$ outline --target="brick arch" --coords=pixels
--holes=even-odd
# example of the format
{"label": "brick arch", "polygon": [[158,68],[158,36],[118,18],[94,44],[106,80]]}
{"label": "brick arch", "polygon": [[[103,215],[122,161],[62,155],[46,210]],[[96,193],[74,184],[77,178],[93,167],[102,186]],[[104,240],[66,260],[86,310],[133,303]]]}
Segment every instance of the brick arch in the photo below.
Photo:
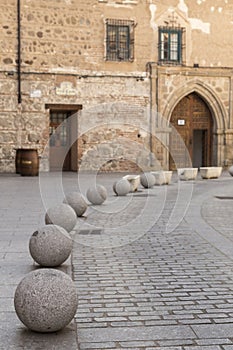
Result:
{"label": "brick arch", "polygon": [[191,93],[196,93],[205,101],[211,112],[213,120],[214,125],[214,131],[219,130],[224,130],[226,125],[227,117],[227,113],[221,101],[214,91],[210,87],[210,86],[206,84],[201,81],[196,80],[188,83],[184,86],[177,90],[172,94],[170,98],[167,102],[166,106],[162,114],[163,118],[170,122],[171,117],[173,111],[175,107],[183,98]]}

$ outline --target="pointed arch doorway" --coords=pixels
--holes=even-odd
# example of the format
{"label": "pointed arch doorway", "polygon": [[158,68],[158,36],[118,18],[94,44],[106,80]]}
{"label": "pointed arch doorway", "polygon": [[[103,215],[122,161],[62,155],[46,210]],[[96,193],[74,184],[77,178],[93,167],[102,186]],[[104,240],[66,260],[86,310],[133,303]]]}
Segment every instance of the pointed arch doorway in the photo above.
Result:
{"label": "pointed arch doorway", "polygon": [[[172,150],[169,155],[169,168],[173,170],[184,167],[191,166],[195,167],[210,166],[212,165],[212,147],[213,121],[211,112],[205,101],[196,93],[191,93],[183,98],[176,106],[173,111],[170,122],[171,124],[176,130],[183,140],[187,150],[188,151],[184,152],[184,146],[182,146],[180,142],[177,142],[177,135],[171,132],[169,143],[170,141],[170,150]],[[185,153],[189,155],[189,157],[185,156]]]}

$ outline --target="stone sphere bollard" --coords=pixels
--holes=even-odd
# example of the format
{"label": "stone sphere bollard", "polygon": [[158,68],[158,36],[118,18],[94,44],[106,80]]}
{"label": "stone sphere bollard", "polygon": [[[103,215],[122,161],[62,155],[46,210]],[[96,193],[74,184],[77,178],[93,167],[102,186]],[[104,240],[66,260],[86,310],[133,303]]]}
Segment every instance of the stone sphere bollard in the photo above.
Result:
{"label": "stone sphere bollard", "polygon": [[96,185],[94,186],[93,186],[88,189],[86,194],[88,201],[95,205],[99,205],[103,203],[106,200],[107,196],[107,191],[105,187],[101,185]]}
{"label": "stone sphere bollard", "polygon": [[77,220],[77,216],[74,210],[70,205],[63,203],[62,204],[52,207],[48,209],[45,215],[45,223],[48,224],[54,224],[62,227],[68,232],[69,232],[73,229],[76,224]]}
{"label": "stone sphere bollard", "polygon": [[76,288],[71,278],[65,273],[55,269],[48,269],[44,268],[33,271],[26,275],[17,286],[14,297],[14,304],[16,313],[18,317],[25,326],[34,331],[45,333],[59,331],[71,322],[76,313],[78,301]]}
{"label": "stone sphere bollard", "polygon": [[233,176],[233,165],[231,166],[230,166],[228,170],[230,175]]}
{"label": "stone sphere bollard", "polygon": [[154,186],[155,184],[155,179],[154,175],[148,172],[149,173],[144,173],[140,175],[140,179],[141,185],[145,188],[150,188]]}
{"label": "stone sphere bollard", "polygon": [[120,196],[124,196],[128,194],[130,191],[131,187],[129,181],[126,179],[121,179],[117,181],[113,184],[113,190],[116,194],[116,195]]}
{"label": "stone sphere bollard", "polygon": [[61,265],[66,259],[70,256],[72,248],[72,240],[68,232],[63,228],[59,226],[50,224],[40,228],[33,233],[29,241],[29,250],[32,257],[39,265],[47,267],[53,267]]}
{"label": "stone sphere bollard", "polygon": [[77,216],[80,217],[84,214],[87,209],[88,206],[82,194],[78,192],[73,192],[66,195],[64,201],[63,199],[63,203],[65,203],[69,205],[73,208],[76,213]]}

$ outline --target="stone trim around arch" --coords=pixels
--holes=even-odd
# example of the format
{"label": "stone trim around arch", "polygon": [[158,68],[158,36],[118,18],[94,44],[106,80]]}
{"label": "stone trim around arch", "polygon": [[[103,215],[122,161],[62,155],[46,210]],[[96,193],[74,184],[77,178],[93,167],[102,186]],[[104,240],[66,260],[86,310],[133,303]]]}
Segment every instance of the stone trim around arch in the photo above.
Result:
{"label": "stone trim around arch", "polygon": [[226,130],[227,124],[227,114],[226,110],[221,101],[216,94],[211,88],[210,86],[199,80],[192,80],[177,90],[172,94],[167,103],[162,115],[163,117],[162,119],[167,121],[169,124],[174,109],[176,105],[180,102],[180,100],[191,93],[197,93],[205,101],[209,108],[212,114],[213,122],[213,148],[212,159],[213,165],[218,166],[223,166],[225,163],[225,138],[224,134]]}
{"label": "stone trim around arch", "polygon": [[201,81],[194,80],[196,81],[189,81],[186,85],[175,91],[170,98],[167,103],[162,114],[163,118],[170,122],[171,116],[175,106],[179,103],[181,99],[190,94],[195,92],[200,95],[207,104],[212,114],[213,120],[213,126],[216,133],[218,129],[222,131],[225,130],[227,123],[227,113],[220,99],[216,95],[214,91],[209,86]]}

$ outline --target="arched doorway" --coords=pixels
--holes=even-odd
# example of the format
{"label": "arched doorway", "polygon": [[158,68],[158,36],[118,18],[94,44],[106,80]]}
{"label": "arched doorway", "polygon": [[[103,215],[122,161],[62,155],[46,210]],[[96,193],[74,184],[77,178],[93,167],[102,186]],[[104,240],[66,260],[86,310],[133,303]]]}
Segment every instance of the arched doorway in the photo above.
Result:
{"label": "arched doorway", "polygon": [[177,131],[183,140],[190,157],[189,161],[184,155],[184,147],[181,147],[181,143],[177,142],[177,136],[173,133],[171,133],[170,140],[170,148],[175,159],[175,161],[170,154],[169,161],[169,166],[171,170],[175,170],[176,168],[190,166],[190,159],[193,167],[211,166],[212,162],[212,146],[213,122],[210,110],[204,100],[196,93],[191,93],[183,98],[176,106],[173,111],[170,122],[171,124]]}

